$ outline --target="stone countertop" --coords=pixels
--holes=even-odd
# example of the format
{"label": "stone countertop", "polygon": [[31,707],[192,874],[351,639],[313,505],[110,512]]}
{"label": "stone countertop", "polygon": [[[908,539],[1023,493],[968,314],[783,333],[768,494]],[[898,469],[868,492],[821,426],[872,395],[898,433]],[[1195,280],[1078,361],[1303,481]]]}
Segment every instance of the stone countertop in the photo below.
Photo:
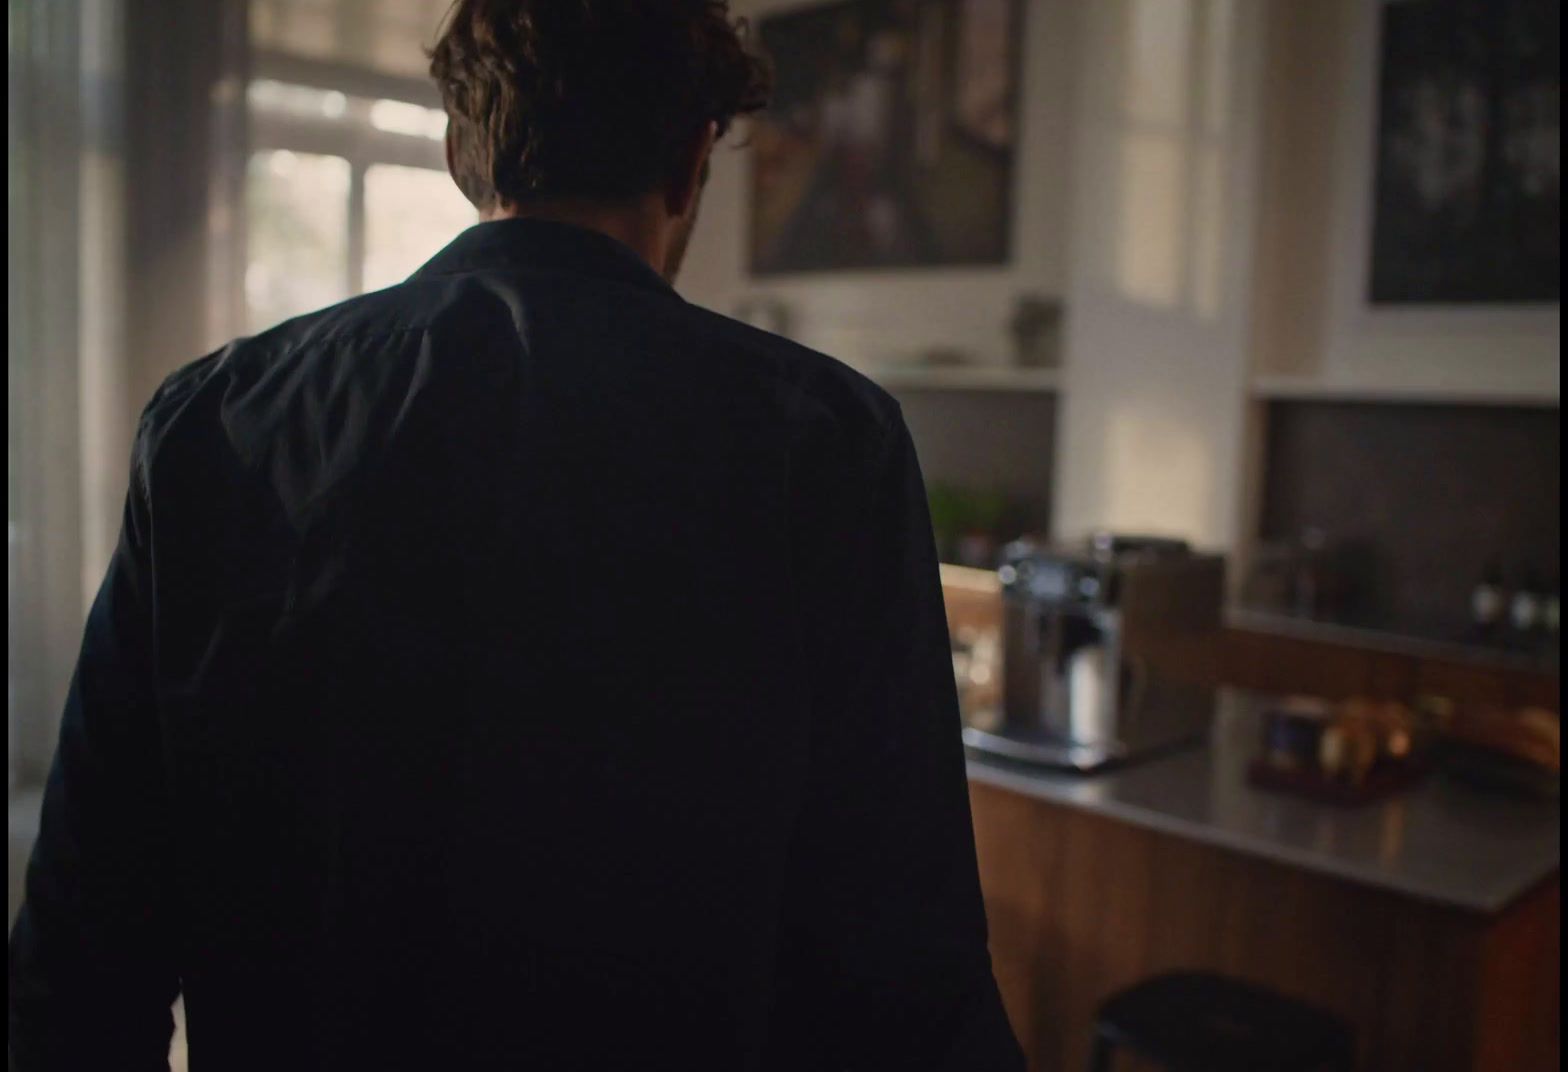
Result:
{"label": "stone countertop", "polygon": [[1460,909],[1495,914],[1560,867],[1560,808],[1558,802],[1517,800],[1473,790],[1435,774],[1409,791],[1360,807],[1340,807],[1250,786],[1245,770],[1258,742],[1258,716],[1237,696],[1222,702],[1209,743],[1091,775],[1042,770],[971,752],[967,761],[970,780],[1147,828]]}

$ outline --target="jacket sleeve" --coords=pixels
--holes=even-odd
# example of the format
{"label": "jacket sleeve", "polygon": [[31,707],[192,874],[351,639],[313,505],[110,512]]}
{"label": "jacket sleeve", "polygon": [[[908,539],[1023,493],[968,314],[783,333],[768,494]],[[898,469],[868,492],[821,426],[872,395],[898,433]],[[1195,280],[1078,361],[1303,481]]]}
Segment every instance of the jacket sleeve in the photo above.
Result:
{"label": "jacket sleeve", "polygon": [[1024,1064],[1000,1003],[991,968],[975,853],[951,652],[925,490],[908,431],[899,418],[880,444],[865,453],[834,443],[802,476],[811,486],[797,505],[797,571],[812,692],[810,773],[791,853],[791,876],[783,910],[775,1036],[795,1051],[773,1056],[779,1068],[1021,1070]]}
{"label": "jacket sleeve", "polygon": [[[168,886],[172,868],[164,760],[152,685],[150,518],[142,466],[134,465],[120,539],[88,617],[44,796],[39,833],[27,871],[24,903],[12,930],[9,945],[9,1052],[14,1069],[166,1069],[178,982]],[[135,455],[140,460],[145,427]]]}

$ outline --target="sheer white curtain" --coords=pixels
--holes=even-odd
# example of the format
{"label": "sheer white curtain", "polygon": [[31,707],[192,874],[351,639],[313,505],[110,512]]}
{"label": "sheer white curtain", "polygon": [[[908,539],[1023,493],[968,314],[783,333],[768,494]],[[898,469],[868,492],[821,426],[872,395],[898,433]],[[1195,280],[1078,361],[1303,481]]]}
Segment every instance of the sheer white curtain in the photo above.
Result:
{"label": "sheer white curtain", "polygon": [[[299,128],[322,142],[309,150],[354,162],[347,243],[357,254],[352,290],[404,273],[473,219],[454,190],[445,189],[439,137],[428,110],[440,103],[425,74],[425,54],[449,0],[10,0],[8,14],[8,786],[10,791],[12,903],[84,618],[118,534],[135,415],[167,373],[246,330],[247,171],[259,151],[290,146],[254,144],[247,93],[255,78],[331,91],[365,110],[362,123]],[[294,136],[298,124],[274,124],[255,134]]]}
{"label": "sheer white curtain", "polygon": [[[442,170],[436,94],[424,74],[424,47],[432,42],[448,0],[12,0],[8,6],[8,783],[12,795],[37,787],[46,771],[83,619],[117,536],[135,414],[168,372],[246,330],[247,173],[257,151],[291,147],[253,144],[247,93],[254,77],[330,91],[367,111],[362,122],[303,127],[268,119],[267,137],[311,135],[313,151],[353,163],[346,243],[356,254],[351,291],[399,277],[473,219]],[[420,120],[416,131],[391,122],[398,107]]]}
{"label": "sheer white curtain", "polygon": [[232,195],[243,164],[243,70],[244,0],[10,0],[8,18],[8,915],[14,915],[37,818],[38,791],[51,758],[60,714],[85,615],[118,535],[134,417],[162,376],[238,330],[224,296],[236,291],[225,274],[241,262],[224,252],[242,216]]}
{"label": "sheer white curtain", "polygon": [[233,259],[215,255],[216,240],[232,229],[238,210],[223,201],[223,182],[233,177],[218,161],[241,159],[233,117],[241,108],[243,75],[234,71],[234,26],[243,33],[244,7],[235,0],[13,0],[8,11],[8,784],[12,794],[35,787],[45,775],[84,615],[118,534],[134,417],[161,378],[235,330],[216,294],[224,293],[224,269]]}
{"label": "sheer white curtain", "polygon": [[9,6],[8,218],[8,783],[12,789],[39,779],[53,722],[44,712],[59,710],[83,612],[82,567],[79,318],[81,304],[79,179],[82,143],[81,0],[50,0]]}

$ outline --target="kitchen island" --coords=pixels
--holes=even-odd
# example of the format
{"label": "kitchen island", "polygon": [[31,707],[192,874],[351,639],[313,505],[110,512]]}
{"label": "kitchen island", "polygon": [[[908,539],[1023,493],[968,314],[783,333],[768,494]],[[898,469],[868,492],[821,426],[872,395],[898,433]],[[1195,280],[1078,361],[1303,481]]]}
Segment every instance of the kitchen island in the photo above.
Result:
{"label": "kitchen island", "polygon": [[1186,968],[1217,970],[1271,986],[1339,1013],[1356,1027],[1361,1067],[1370,1070],[1546,1069],[1558,1067],[1560,812],[1557,803],[1505,799],[1435,777],[1404,794],[1356,809],[1332,806],[1253,788],[1245,770],[1257,742],[1258,723],[1243,701],[1224,702],[1209,744],[1092,776],[1047,772],[972,754],[967,768],[996,970],[1010,1014],[1033,1068],[1084,1068],[1094,1008],[1110,993],[1157,972]]}

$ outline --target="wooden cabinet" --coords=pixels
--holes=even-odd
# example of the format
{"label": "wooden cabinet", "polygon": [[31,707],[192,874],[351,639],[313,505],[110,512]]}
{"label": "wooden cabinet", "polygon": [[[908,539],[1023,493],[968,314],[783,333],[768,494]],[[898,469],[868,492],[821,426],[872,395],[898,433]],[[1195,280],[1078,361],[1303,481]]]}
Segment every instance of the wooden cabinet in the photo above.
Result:
{"label": "wooden cabinet", "polygon": [[1261,983],[1333,1011],[1356,1026],[1360,1068],[1373,1072],[1542,1072],[1559,1068],[1560,884],[1555,876],[1495,916],[1443,907],[972,782],[971,797],[995,971],[1010,1018],[1033,1070],[1085,1068],[1093,1013],[1106,996],[1151,975],[1174,969],[1211,969]]}
{"label": "wooden cabinet", "polygon": [[[1175,969],[1211,969],[1250,979],[1335,1011],[1357,1028],[1360,1068],[1370,1072],[1531,1072],[1559,1067],[1560,880],[1554,876],[1495,915],[1447,907],[993,787],[970,783],[975,829],[995,970],[1009,1015],[1034,1070],[1085,1068],[1094,1010],[1108,995],[1151,975]],[[1157,654],[1162,668],[1195,680],[1270,693],[1304,693],[1337,700],[1358,696],[1407,700],[1428,693],[1470,704],[1559,708],[1556,674],[1403,654],[1262,631],[1228,628],[1211,635],[1178,638]],[[950,625],[969,631],[998,627],[1000,610],[994,576],[944,568]]]}

